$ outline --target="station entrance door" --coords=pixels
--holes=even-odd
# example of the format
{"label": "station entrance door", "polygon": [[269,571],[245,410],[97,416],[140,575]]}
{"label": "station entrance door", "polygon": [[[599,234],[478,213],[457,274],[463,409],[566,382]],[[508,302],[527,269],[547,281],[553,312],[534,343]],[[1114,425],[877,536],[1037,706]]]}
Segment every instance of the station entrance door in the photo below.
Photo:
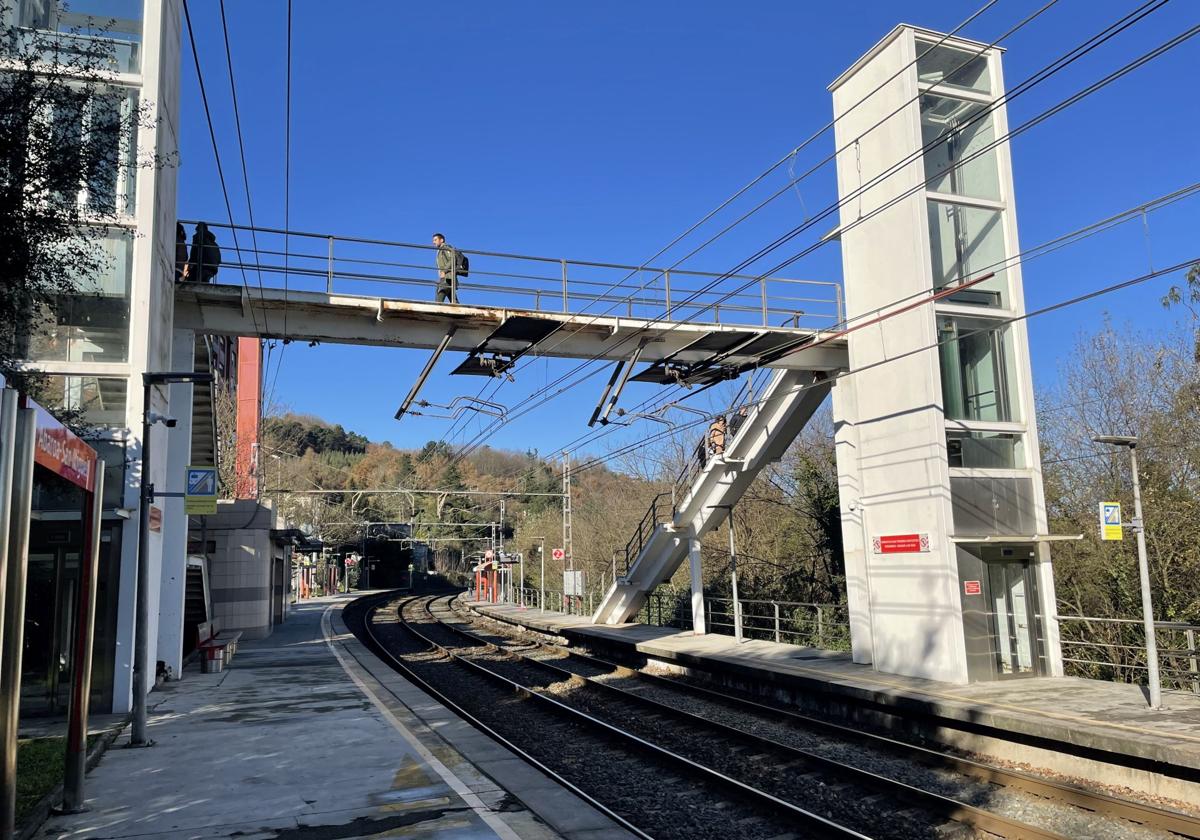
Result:
{"label": "station entrance door", "polygon": [[960,545],[958,549],[969,676],[972,681],[1035,676],[1047,673],[1042,650],[1035,568],[1036,547],[1028,543],[1007,545]]}

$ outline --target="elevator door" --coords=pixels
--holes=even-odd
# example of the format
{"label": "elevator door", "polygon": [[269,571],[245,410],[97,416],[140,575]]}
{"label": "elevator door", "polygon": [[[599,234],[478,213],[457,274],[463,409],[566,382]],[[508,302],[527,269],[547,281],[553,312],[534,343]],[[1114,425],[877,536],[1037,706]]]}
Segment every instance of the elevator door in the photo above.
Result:
{"label": "elevator door", "polygon": [[1034,617],[1035,601],[1031,570],[1028,561],[996,562],[987,562],[989,588],[994,626],[994,651],[998,676],[1005,677],[1035,674],[1037,669],[1035,626]]}

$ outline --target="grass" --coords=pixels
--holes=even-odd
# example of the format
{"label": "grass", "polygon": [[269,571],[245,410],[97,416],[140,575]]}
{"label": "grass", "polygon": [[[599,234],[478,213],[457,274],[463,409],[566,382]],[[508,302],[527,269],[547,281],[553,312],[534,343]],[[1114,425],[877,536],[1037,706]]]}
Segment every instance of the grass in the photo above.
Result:
{"label": "grass", "polygon": [[66,741],[65,737],[47,737],[20,740],[18,744],[16,821],[19,826],[44,797],[63,781]]}
{"label": "grass", "polygon": [[[66,737],[29,738],[18,741],[16,822],[19,827],[29,816],[43,798],[64,781]],[[88,750],[92,749],[100,735],[90,734],[88,738]]]}

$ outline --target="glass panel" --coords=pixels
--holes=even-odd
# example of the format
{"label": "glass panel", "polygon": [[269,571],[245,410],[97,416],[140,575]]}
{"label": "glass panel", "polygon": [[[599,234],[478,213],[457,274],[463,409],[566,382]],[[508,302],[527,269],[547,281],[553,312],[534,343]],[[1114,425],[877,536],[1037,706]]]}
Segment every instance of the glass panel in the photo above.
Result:
{"label": "glass panel", "polygon": [[89,440],[86,442],[95,449],[99,457],[105,463],[104,480],[104,508],[109,510],[125,506],[123,502],[126,476],[126,445],[124,441],[99,440]]}
{"label": "glass panel", "polygon": [[1032,649],[1029,617],[1030,613],[1026,590],[1026,569],[1022,564],[1013,563],[1005,565],[1007,580],[1007,595],[1011,624],[1014,638],[1016,659],[1014,666],[1016,673],[1027,673],[1033,670]]}
{"label": "glass panel", "polygon": [[130,296],[133,254],[133,233],[128,231],[110,229],[92,242],[105,265],[105,269],[86,281],[78,280],[79,294],[63,295],[45,316],[41,325],[31,338],[29,353],[30,359],[46,361],[122,362],[128,360]]}
{"label": "glass panel", "polygon": [[985,106],[943,96],[923,95],[920,100],[924,165],[928,189],[944,193],[996,200],[1000,200],[999,179],[996,148],[983,151],[996,140],[992,114],[981,116]]}
{"label": "glass panel", "polygon": [[916,48],[918,56],[917,69],[919,82],[939,84],[939,90],[962,89],[984,94],[991,93],[987,57],[946,45],[932,46],[929,42],[917,41]]}
{"label": "glass panel", "polygon": [[1012,642],[1010,632],[1010,619],[1006,596],[1005,578],[1003,566],[997,564],[988,566],[989,585],[992,601],[996,630],[996,650],[998,669],[1001,674],[1012,674]]}
{"label": "glass panel", "polygon": [[947,298],[950,302],[1003,308],[1007,306],[1007,271],[1004,265],[1006,253],[1001,212],[934,201],[929,201],[928,208],[933,286],[936,291],[995,271],[995,276]]}
{"label": "glass panel", "polygon": [[127,380],[119,377],[73,376],[59,375],[47,377],[47,390],[38,397],[48,407],[77,412],[85,422],[97,425],[126,427],[126,402]]}
{"label": "glass panel", "polygon": [[8,0],[0,14],[6,36],[4,50],[13,56],[40,55],[47,61],[55,61],[67,65],[118,72],[136,73],[140,70],[143,0]]}
{"label": "glass panel", "polygon": [[949,466],[956,467],[987,469],[992,468],[999,469],[1020,468],[1024,467],[1022,436],[1014,433],[984,432],[972,432],[952,430],[947,432],[947,447]]}
{"label": "glass panel", "polygon": [[939,341],[944,407],[947,416],[953,419],[993,422],[1007,422],[1013,419],[1012,402],[1012,384],[1007,372],[1011,367],[1009,334],[1007,328],[985,320],[943,316],[938,319]]}

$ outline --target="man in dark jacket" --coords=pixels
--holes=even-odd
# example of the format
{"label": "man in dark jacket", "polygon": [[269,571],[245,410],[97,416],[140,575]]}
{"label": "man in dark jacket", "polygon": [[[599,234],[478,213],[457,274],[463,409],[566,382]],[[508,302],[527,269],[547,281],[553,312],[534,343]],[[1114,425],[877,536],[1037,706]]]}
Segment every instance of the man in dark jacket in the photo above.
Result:
{"label": "man in dark jacket", "polygon": [[198,282],[212,282],[221,264],[221,252],[214,235],[209,229],[206,223],[198,222],[193,238],[190,258],[184,270],[182,279]]}
{"label": "man in dark jacket", "polygon": [[440,303],[447,302],[457,304],[457,251],[447,243],[443,234],[435,233],[432,238],[433,245],[437,248],[436,257],[436,263],[438,271],[438,282],[435,297],[435,302]]}

